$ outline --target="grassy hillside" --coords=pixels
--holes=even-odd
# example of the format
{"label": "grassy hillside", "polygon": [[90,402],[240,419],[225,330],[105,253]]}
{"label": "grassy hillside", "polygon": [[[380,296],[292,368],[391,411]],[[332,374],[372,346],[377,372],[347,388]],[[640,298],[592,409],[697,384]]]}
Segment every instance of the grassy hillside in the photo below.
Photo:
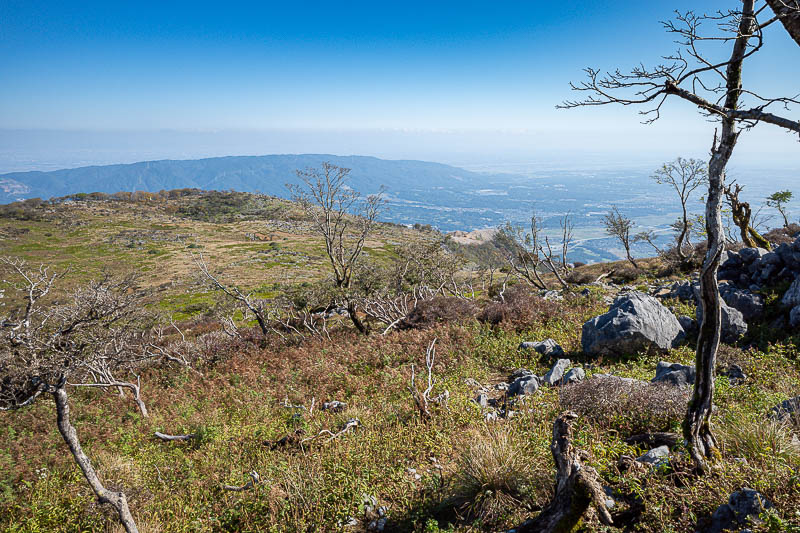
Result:
{"label": "grassy hillside", "polygon": [[[709,476],[698,478],[691,473],[691,463],[679,443],[667,463],[658,467],[626,467],[625,457],[638,457],[649,448],[624,442],[630,436],[647,431],[677,431],[687,396],[676,387],[623,388],[602,386],[595,373],[651,380],[659,358],[693,365],[692,340],[662,356],[634,352],[622,358],[591,358],[580,351],[581,324],[604,311],[621,286],[607,283],[580,285],[562,292],[562,300],[547,300],[520,285],[510,288],[501,303],[485,292],[467,306],[450,299],[409,330],[363,336],[344,322],[332,327],[330,339],[310,338],[298,343],[248,330],[241,338],[226,337],[211,309],[216,298],[195,279],[190,253],[199,251],[246,286],[269,292],[323,277],[327,269],[319,243],[294,205],[268,196],[191,194],[162,202],[69,201],[0,217],[0,253],[71,269],[70,285],[97,275],[104,269],[142,271],[143,282],[157,290],[157,304],[176,316],[191,348],[197,371],[165,364],[149,368],[140,378],[150,417],[143,418],[131,398],[84,388],[70,391],[73,419],[83,444],[107,485],[124,490],[141,531],[368,531],[385,517],[384,531],[496,531],[510,528],[539,512],[551,497],[555,473],[550,447],[554,419],[567,408],[578,412],[574,438],[617,502],[613,513],[621,531],[692,531],[706,528],[716,507],[745,485],[763,493],[778,509],[752,531],[798,531],[800,521],[800,450],[792,442],[793,427],[766,422],[771,407],[800,391],[799,335],[771,330],[766,321],[777,312],[779,288],[768,294],[765,324],[756,324],[739,346],[722,347],[719,369],[736,362],[749,377],[740,385],[718,376],[714,422],[722,452]],[[55,428],[53,402],[44,398],[24,410],[0,414],[0,531],[121,531],[110,511],[98,505]],[[590,378],[577,385],[541,389],[503,411],[473,401],[481,393],[502,405],[505,396],[500,387],[517,368],[544,374],[554,362],[518,344],[553,337]],[[433,395],[449,392],[448,402],[432,406],[430,419],[421,418],[409,390],[413,366],[424,381],[425,351],[436,338]],[[383,224],[367,249],[371,257],[388,259],[399,244],[430,236],[424,232]],[[656,259],[628,283],[650,293],[667,282]],[[578,270],[589,280],[622,265],[592,265]],[[196,435],[189,442],[163,442],[153,437],[154,432]],[[255,470],[261,479],[251,490],[231,491],[222,487],[243,485]],[[614,531],[590,519],[583,523],[582,531]],[[693,314],[690,304],[667,300],[678,314]],[[345,401],[343,410],[322,410],[324,402]],[[358,428],[336,435],[349,419],[358,419]]]}

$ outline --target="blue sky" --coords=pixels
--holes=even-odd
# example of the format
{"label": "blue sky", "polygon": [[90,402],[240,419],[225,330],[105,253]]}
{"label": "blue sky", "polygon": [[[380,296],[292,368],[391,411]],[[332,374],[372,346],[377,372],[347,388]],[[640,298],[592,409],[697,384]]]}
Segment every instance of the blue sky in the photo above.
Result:
{"label": "blue sky", "polygon": [[[169,130],[182,132],[285,131],[337,132],[329,139],[341,141],[342,131],[415,132],[444,136],[455,131],[465,152],[485,145],[495,132],[521,136],[509,144],[543,143],[548,149],[593,143],[595,151],[629,142],[633,146],[685,149],[708,137],[709,127],[687,104],[671,104],[663,124],[647,128],[640,125],[634,109],[614,108],[555,111],[554,105],[571,96],[567,82],[580,79],[584,66],[613,67],[654,60],[675,48],[658,22],[670,17],[673,9],[713,10],[730,6],[730,1],[687,2],[575,1],[565,7],[551,2],[415,2],[157,2],[52,2],[4,0],[0,4],[0,129],[112,131],[122,139],[127,131]],[[782,94],[800,92],[800,69],[775,68],[782,62],[800,65],[800,50],[778,26],[769,33],[762,60],[751,63],[744,75],[761,89]],[[796,142],[783,132],[763,132],[753,136],[758,146],[796,147]],[[393,147],[372,143],[365,151],[391,156]],[[326,142],[313,143],[305,150],[299,140],[294,151],[318,151]],[[429,148],[428,140],[416,144]]]}

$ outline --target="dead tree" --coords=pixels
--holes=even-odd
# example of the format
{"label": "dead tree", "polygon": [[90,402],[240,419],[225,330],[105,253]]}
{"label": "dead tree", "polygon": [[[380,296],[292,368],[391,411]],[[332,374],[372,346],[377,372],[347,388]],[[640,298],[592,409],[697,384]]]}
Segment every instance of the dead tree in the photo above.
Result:
{"label": "dead tree", "polygon": [[356,301],[348,296],[354,271],[359,262],[367,239],[373,230],[384,203],[381,192],[362,198],[361,194],[346,185],[350,169],[336,166],[324,161],[320,169],[311,168],[295,171],[305,186],[289,185],[293,200],[299,203],[306,215],[311,219],[313,230],[323,240],[332,271],[335,287],[341,290],[346,301],[349,316],[355,327],[362,333],[367,333],[367,326],[358,318]]}
{"label": "dead tree", "polygon": [[530,231],[526,232],[522,227],[514,226],[509,222],[502,226],[497,236],[507,250],[507,262],[516,275],[540,290],[547,290],[548,286],[542,277],[548,273],[554,274],[561,287],[567,288],[567,283],[564,278],[568,272],[568,258],[569,248],[572,243],[574,226],[568,213],[560,220],[561,234],[561,250],[560,259],[554,252],[548,236],[544,235],[543,228],[543,219],[534,212],[530,220]]}
{"label": "dead tree", "polygon": [[760,123],[767,123],[800,134],[800,122],[774,113],[770,109],[777,104],[786,107],[800,102],[796,97],[765,97],[743,86],[743,68],[748,59],[762,50],[765,30],[775,22],[786,18],[775,17],[760,23],[759,18],[766,6],[762,5],[756,10],[755,0],[731,1],[734,7],[728,11],[705,15],[693,13],[678,13],[675,20],[664,23],[665,30],[677,36],[679,50],[654,67],[638,66],[627,72],[617,70],[603,74],[598,69],[586,68],[587,80],[571,87],[575,90],[588,93],[588,97],[582,100],[565,102],[561,108],[614,104],[650,106],[640,112],[648,124],[658,119],[664,102],[669,98],[684,100],[694,106],[709,119],[719,124],[712,146],[709,164],[709,189],[706,198],[705,218],[708,246],[700,276],[701,287],[700,302],[704,312],[696,352],[697,379],[684,423],[684,432],[691,455],[699,473],[708,471],[707,459],[713,457],[717,446],[710,424],[714,387],[714,367],[720,338],[721,312],[717,275],[724,239],[721,211],[725,172],[742,128],[749,129]]}
{"label": "dead tree", "polygon": [[634,268],[639,269],[638,265],[631,255],[631,245],[633,241],[631,234],[631,230],[633,226],[631,219],[621,214],[616,205],[604,216],[603,223],[606,233],[620,241],[625,252],[627,260],[632,264]]}
{"label": "dead tree", "polygon": [[733,182],[730,186],[724,186],[723,190],[727,202],[731,209],[731,217],[734,223],[739,229],[741,238],[744,245],[748,247],[759,247],[771,249],[770,243],[762,236],[758,232],[751,224],[752,216],[752,210],[748,202],[742,201],[738,198],[744,187]]}
{"label": "dead tree", "polygon": [[234,301],[241,305],[245,311],[250,312],[257,322],[264,336],[268,335],[270,331],[264,302],[253,297],[253,292],[243,292],[237,285],[224,283],[215,275],[210,272],[209,268],[202,255],[202,253],[192,257],[199,270],[215,290],[219,290]]}
{"label": "dead tree", "polygon": [[800,46],[800,0],[765,0],[795,42]]}
{"label": "dead tree", "polygon": [[579,524],[590,509],[594,509],[602,523],[609,526],[614,524],[605,504],[606,497],[598,473],[591,467],[582,463],[582,452],[574,447],[572,441],[572,424],[577,417],[575,413],[568,411],[558,417],[554,424],[551,452],[556,466],[556,483],[553,498],[537,517],[524,523],[515,529],[518,533],[556,533],[572,531]]}
{"label": "dead tree", "polygon": [[681,206],[682,213],[677,225],[678,233],[676,247],[676,251],[680,261],[687,261],[687,256],[684,250],[684,245],[687,244],[691,227],[691,221],[687,209],[687,204],[692,193],[699,187],[707,183],[707,162],[693,159],[684,159],[679,157],[673,161],[663,164],[661,168],[657,169],[652,176],[657,183],[671,186],[678,194]]}
{"label": "dead tree", "polygon": [[[107,277],[74,291],[63,303],[48,297],[62,275],[52,273],[45,267],[31,269],[22,261],[4,258],[0,263],[22,280],[10,286],[23,304],[0,319],[0,410],[14,410],[30,405],[42,394],[49,395],[54,399],[57,428],[100,503],[112,505],[127,533],[138,532],[124,493],[106,489],[81,446],[75,427],[71,423],[67,389],[70,377],[77,377],[81,386],[114,387],[130,387],[132,383],[115,380],[114,374],[150,357],[145,346],[138,339],[137,331],[141,324],[143,303],[132,278],[117,280]],[[145,415],[146,410],[139,394],[139,380],[135,385],[138,406]]]}

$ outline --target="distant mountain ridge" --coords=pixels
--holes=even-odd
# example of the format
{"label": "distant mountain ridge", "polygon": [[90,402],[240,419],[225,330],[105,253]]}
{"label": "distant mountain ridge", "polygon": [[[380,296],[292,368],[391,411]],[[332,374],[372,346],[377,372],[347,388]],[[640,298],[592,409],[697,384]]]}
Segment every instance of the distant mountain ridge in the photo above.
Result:
{"label": "distant mountain ridge", "polygon": [[444,164],[411,160],[385,160],[368,156],[342,156],[323,154],[232,156],[190,160],[163,160],[46,171],[14,172],[0,175],[0,204],[37,196],[44,199],[83,192],[154,191],[182,188],[196,188],[206,190],[235,190],[245,192],[258,192],[278,196],[287,196],[286,184],[298,182],[295,170],[310,167],[319,167],[324,160],[339,166],[351,168],[350,186],[365,194],[378,191],[381,185],[385,185],[393,196],[404,197],[403,191],[414,189],[432,190],[438,187],[451,188],[456,181],[468,185],[486,180],[487,176]]}

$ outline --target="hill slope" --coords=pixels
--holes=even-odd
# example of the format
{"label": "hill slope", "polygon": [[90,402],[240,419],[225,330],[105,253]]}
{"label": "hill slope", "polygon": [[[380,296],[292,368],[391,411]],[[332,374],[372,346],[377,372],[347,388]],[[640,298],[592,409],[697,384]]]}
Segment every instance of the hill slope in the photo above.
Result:
{"label": "hill slope", "polygon": [[386,160],[364,156],[339,156],[323,154],[303,154],[298,155],[232,156],[193,160],[166,160],[103,166],[93,166],[45,172],[18,172],[0,175],[0,202],[11,202],[19,199],[39,197],[46,198],[84,192],[151,191],[189,187],[210,190],[232,190],[286,196],[286,183],[297,182],[296,169],[319,166],[324,160],[351,169],[351,186],[365,193],[376,192],[381,185],[390,185],[392,194],[404,197],[409,189],[423,188],[429,191],[434,188],[451,186],[456,182],[476,183],[486,180],[486,176],[443,164],[408,160]]}

